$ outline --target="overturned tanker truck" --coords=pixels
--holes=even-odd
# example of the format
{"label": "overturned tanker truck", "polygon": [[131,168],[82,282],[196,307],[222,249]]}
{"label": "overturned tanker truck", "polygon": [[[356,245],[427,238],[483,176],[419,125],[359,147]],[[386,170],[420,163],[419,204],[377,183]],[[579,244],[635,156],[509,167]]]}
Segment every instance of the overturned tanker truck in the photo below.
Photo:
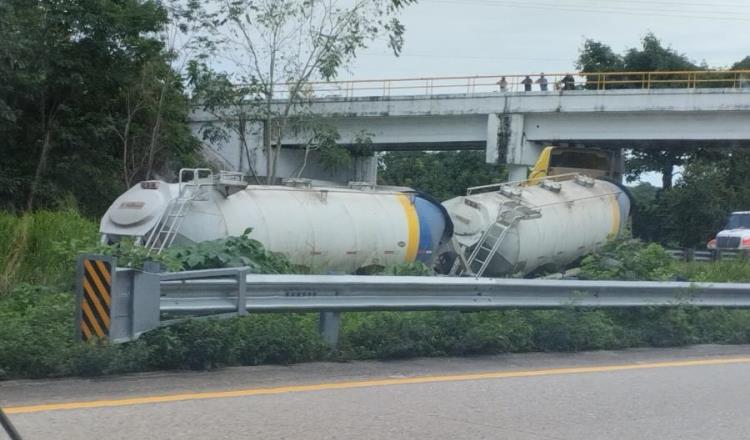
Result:
{"label": "overturned tanker truck", "polygon": [[248,185],[241,174],[229,172],[214,173],[207,169],[182,169],[177,184],[155,180],[141,182],[119,197],[106,212],[100,226],[103,241],[112,243],[127,236],[156,253],[174,244],[185,244],[239,235],[250,227],[252,236],[272,252],[283,254],[294,264],[308,267],[313,272],[352,273],[370,268],[419,261],[444,274],[478,276],[523,276],[542,269],[551,270],[560,269],[596,249],[621,232],[630,211],[630,200],[625,190],[615,183],[578,174],[556,176],[536,182],[520,182],[470,188],[465,195],[441,203],[430,196],[407,188],[374,186],[362,183],[351,183],[346,186],[313,186],[310,180],[288,179],[283,186]]}

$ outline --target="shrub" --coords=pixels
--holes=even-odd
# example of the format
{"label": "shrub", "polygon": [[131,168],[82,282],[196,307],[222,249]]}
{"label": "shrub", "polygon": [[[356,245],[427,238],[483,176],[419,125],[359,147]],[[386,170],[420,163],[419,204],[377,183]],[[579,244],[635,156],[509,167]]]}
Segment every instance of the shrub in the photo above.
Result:
{"label": "shrub", "polygon": [[594,350],[608,348],[619,348],[623,346],[616,336],[616,327],[606,312],[601,310],[590,310],[574,308],[561,309],[563,310],[535,311],[530,312],[530,325],[534,329],[533,338],[534,349],[541,351],[569,351]]}
{"label": "shrub", "polygon": [[9,376],[24,376],[35,377],[58,376],[68,373],[69,352],[74,343],[74,328],[73,324],[74,304],[72,295],[57,292],[48,288],[23,284],[16,287],[10,294],[0,298],[0,359],[0,368]]}
{"label": "shrub", "polygon": [[229,364],[230,358],[230,344],[233,336],[227,323],[217,319],[207,319],[203,320],[189,320],[148,333],[141,338],[150,349],[148,365],[152,368],[163,369],[177,369],[181,368],[198,369],[210,369]]}
{"label": "shrub", "polygon": [[674,269],[673,260],[660,245],[653,243],[647,244],[637,239],[625,238],[618,240],[610,241],[600,251],[583,258],[581,265],[581,278],[586,279],[615,280],[626,280],[630,281],[643,280],[664,280],[674,277]]}
{"label": "shrub", "polygon": [[[6,272],[5,295],[0,295],[0,378],[111,374],[156,369],[204,369],[230,365],[284,364],[334,358],[340,359],[401,358],[417,356],[466,355],[527,351],[570,351],[645,346],[672,346],[697,343],[750,343],[750,310],[700,309],[691,307],[596,310],[573,307],[555,310],[516,310],[485,312],[401,312],[344,313],[340,349],[332,352],[317,335],[317,314],[256,314],[230,319],[194,319],[147,333],[138,340],[124,344],[109,344],[104,341],[83,344],[75,341],[73,277],[75,255],[82,250],[106,252],[117,256],[120,263],[138,267],[150,258],[143,248],[126,241],[116,246],[96,246],[96,225],[72,212],[41,212],[22,217],[0,214],[0,263]],[[627,239],[612,243],[583,261],[583,276],[595,279],[654,279],[682,278],[697,281],[750,281],[750,264],[744,261],[711,263],[673,263],[661,247]],[[157,259],[171,270],[250,265],[254,271],[264,273],[286,273],[300,271],[282,257],[269,253],[246,232],[241,236],[169,250]],[[419,262],[382,269],[378,273],[393,275],[431,275],[431,271]]]}
{"label": "shrub", "polygon": [[249,266],[252,273],[294,273],[298,271],[283,255],[274,254],[266,250],[261,243],[250,237],[252,229],[248,229],[240,236],[202,242],[188,246],[170,248],[165,252],[169,257],[180,262],[184,270],[210,269],[215,268]]}
{"label": "shrub", "polygon": [[257,314],[234,320],[230,326],[232,333],[231,355],[233,360],[241,365],[278,364],[288,364],[322,359],[327,356],[328,348],[320,338],[317,331],[317,314]]}

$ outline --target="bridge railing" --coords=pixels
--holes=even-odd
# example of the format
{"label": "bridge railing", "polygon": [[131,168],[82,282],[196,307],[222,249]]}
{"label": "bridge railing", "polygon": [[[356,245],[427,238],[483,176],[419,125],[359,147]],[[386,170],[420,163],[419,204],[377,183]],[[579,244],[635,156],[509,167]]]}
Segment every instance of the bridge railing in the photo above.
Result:
{"label": "bridge railing", "polygon": [[[516,93],[525,91],[525,81],[527,77],[532,81],[531,92],[544,92],[539,81],[542,73],[524,75],[489,75],[403,78],[332,81],[315,81],[306,83],[302,93],[310,97],[325,98],[386,97],[404,95],[471,94],[494,93]],[[547,83],[546,92],[551,93],[570,90],[658,89],[663,88],[680,88],[684,89],[711,88],[750,89],[750,70],[710,70],[704,71],[604,72],[543,73]],[[281,93],[277,97],[283,99],[286,90],[290,89],[291,84],[279,84],[277,88]]]}

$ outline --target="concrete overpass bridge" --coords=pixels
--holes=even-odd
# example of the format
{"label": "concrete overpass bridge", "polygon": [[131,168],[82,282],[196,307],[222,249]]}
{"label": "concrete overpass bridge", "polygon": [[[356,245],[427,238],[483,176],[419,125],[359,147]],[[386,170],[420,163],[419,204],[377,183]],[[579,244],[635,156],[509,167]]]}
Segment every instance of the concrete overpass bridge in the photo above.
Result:
{"label": "concrete overpass bridge", "polygon": [[[356,135],[364,131],[371,133],[374,148],[381,151],[467,149],[485,150],[487,163],[508,163],[512,179],[525,178],[526,167],[533,165],[544,144],[562,144],[619,149],[626,148],[654,148],[727,147],[750,146],[750,85],[746,84],[750,71],[705,72],[599,73],[576,74],[573,81],[557,90],[553,84],[562,84],[563,74],[549,75],[548,90],[521,91],[520,83],[525,76],[506,76],[507,87],[501,91],[498,77],[430,78],[403,80],[357,81],[334,83],[318,83],[304,110],[323,118],[338,129],[343,143],[353,143]],[[286,135],[282,143],[291,150],[305,144],[305,135]],[[297,159],[293,153],[281,167],[281,175],[289,174]],[[196,113],[193,120],[197,123],[207,116]],[[358,180],[374,179],[370,174]]]}

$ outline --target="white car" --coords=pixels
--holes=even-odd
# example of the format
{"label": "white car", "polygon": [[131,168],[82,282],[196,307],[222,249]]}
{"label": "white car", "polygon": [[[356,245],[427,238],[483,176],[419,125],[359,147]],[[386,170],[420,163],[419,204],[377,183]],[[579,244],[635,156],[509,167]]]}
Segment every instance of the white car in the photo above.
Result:
{"label": "white car", "polygon": [[731,213],[728,219],[727,224],[724,229],[717,234],[716,238],[711,240],[706,246],[710,249],[750,249],[750,211],[743,211],[741,212],[735,212]]}

